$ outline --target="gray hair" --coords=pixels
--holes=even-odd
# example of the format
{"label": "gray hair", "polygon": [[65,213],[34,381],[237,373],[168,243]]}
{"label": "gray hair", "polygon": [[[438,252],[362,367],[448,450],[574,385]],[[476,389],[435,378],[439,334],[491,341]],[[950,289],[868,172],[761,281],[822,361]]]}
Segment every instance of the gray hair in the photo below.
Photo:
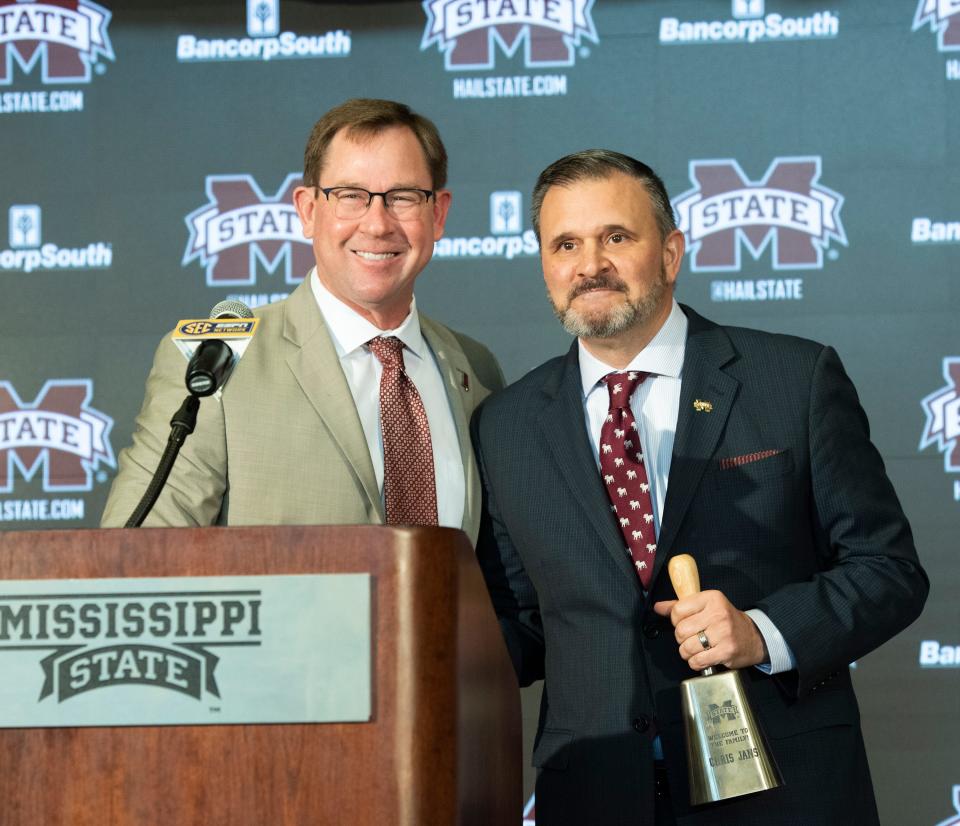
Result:
{"label": "gray hair", "polygon": [[616,173],[622,173],[641,181],[653,205],[661,240],[665,239],[677,226],[670,200],[662,180],[649,166],[631,157],[615,151],[602,149],[590,149],[568,155],[554,162],[540,173],[533,191],[531,208],[533,228],[539,242],[540,239],[540,212],[545,195],[550,188],[556,186],[567,186],[584,179],[604,179]]}

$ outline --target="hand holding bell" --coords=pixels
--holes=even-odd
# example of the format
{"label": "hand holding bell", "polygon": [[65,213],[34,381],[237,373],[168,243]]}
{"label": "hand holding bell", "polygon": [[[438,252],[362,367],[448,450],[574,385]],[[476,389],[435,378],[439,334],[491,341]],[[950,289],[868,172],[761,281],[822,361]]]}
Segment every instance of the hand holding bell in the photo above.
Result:
{"label": "hand holding bell", "polygon": [[740,668],[756,665],[768,659],[763,639],[753,622],[745,613],[737,609],[720,591],[710,590],[701,592],[696,562],[688,554],[670,558],[668,570],[679,600],[662,601],[654,605],[655,612],[662,616],[669,616],[674,627],[681,657],[697,672],[721,664],[730,668]]}
{"label": "hand holding bell", "polygon": [[[706,666],[701,675],[681,682],[691,805],[699,805],[775,788],[783,783],[781,776],[750,705],[743,676],[736,670],[714,673],[714,667]],[[700,601],[699,578],[695,560],[686,554],[670,559],[668,571],[680,601],[657,603],[669,607],[660,615],[684,615],[674,621],[682,654],[691,647],[691,640],[700,650],[694,655],[684,658],[693,668],[699,656],[701,661],[715,649],[707,631],[714,632],[715,615],[706,608],[711,601]],[[715,633],[725,645],[728,638],[728,627],[718,625]],[[723,661],[715,651],[709,661],[718,665]],[[698,630],[691,630],[704,623]]]}

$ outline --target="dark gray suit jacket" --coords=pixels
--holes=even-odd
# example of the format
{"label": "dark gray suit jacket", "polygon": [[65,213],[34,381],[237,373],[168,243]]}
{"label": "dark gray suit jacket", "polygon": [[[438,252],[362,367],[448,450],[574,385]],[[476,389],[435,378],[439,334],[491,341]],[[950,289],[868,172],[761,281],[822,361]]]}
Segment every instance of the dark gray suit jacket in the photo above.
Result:
{"label": "dark gray suit jacket", "polygon": [[[537,826],[653,823],[652,739],[660,734],[680,824],[870,824],[878,821],[848,666],[918,617],[929,586],[918,560],[910,530],[874,445],[854,388],[832,348],[797,338],[715,325],[684,306],[689,322],[677,431],[651,590],[645,600],[605,494],[585,427],[576,343],[565,357],[553,359],[483,404],[472,424],[486,498],[478,554],[521,685],[546,680],[533,762],[537,769]],[[783,788],[698,809],[689,807],[678,685],[693,674],[680,657],[669,621],[654,614],[651,603],[674,597],[664,563],[678,552],[696,557],[703,587],[719,589],[740,609],[760,607],[780,630],[797,659],[797,670],[773,677],[745,669],[752,702],[786,780]],[[774,456],[732,467],[719,460],[772,449]],[[710,402],[710,412],[694,409],[695,400]]]}

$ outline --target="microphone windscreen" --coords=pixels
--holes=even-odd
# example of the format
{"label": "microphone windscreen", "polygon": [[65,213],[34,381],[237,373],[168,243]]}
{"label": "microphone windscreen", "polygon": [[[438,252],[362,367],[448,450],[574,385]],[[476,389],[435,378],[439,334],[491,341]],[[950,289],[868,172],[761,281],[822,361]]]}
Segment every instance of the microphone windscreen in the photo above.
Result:
{"label": "microphone windscreen", "polygon": [[254,314],[250,308],[242,302],[234,300],[225,300],[216,304],[210,311],[209,318],[239,318],[241,319],[252,318]]}

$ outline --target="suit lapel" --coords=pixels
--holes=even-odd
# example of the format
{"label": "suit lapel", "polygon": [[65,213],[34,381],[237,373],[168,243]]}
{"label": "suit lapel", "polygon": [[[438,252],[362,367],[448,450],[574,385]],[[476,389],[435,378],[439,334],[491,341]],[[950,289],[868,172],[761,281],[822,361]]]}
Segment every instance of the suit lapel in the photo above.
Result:
{"label": "suit lapel", "polygon": [[383,520],[383,508],[374,470],[366,440],[351,391],[345,377],[337,354],[311,290],[308,277],[289,298],[285,314],[283,335],[295,348],[286,361],[305,395],[323,422],[328,432],[355,472],[367,496]]}
{"label": "suit lapel", "polygon": [[573,495],[574,506],[582,509],[597,533],[600,541],[613,558],[616,565],[639,589],[640,585],[619,529],[611,517],[611,504],[601,483],[594,455],[595,448],[590,442],[586,428],[576,340],[556,373],[543,387],[548,399],[537,419],[550,453],[559,467]]}
{"label": "suit lapel", "polygon": [[[689,323],[683,368],[677,427],[666,497],[653,574],[654,581],[673,552],[673,543],[708,464],[715,452],[739,388],[739,382],[720,369],[737,355],[729,339],[722,329],[684,307]],[[694,548],[678,548],[677,553],[696,552]]]}
{"label": "suit lapel", "polygon": [[456,428],[465,475],[465,494],[463,528],[474,542],[479,526],[479,512],[474,503],[480,503],[479,482],[470,436],[468,411],[472,411],[475,404],[474,400],[480,390],[476,376],[471,374],[471,369],[465,354],[453,335],[421,314],[420,318],[421,330],[435,358],[442,377]]}

